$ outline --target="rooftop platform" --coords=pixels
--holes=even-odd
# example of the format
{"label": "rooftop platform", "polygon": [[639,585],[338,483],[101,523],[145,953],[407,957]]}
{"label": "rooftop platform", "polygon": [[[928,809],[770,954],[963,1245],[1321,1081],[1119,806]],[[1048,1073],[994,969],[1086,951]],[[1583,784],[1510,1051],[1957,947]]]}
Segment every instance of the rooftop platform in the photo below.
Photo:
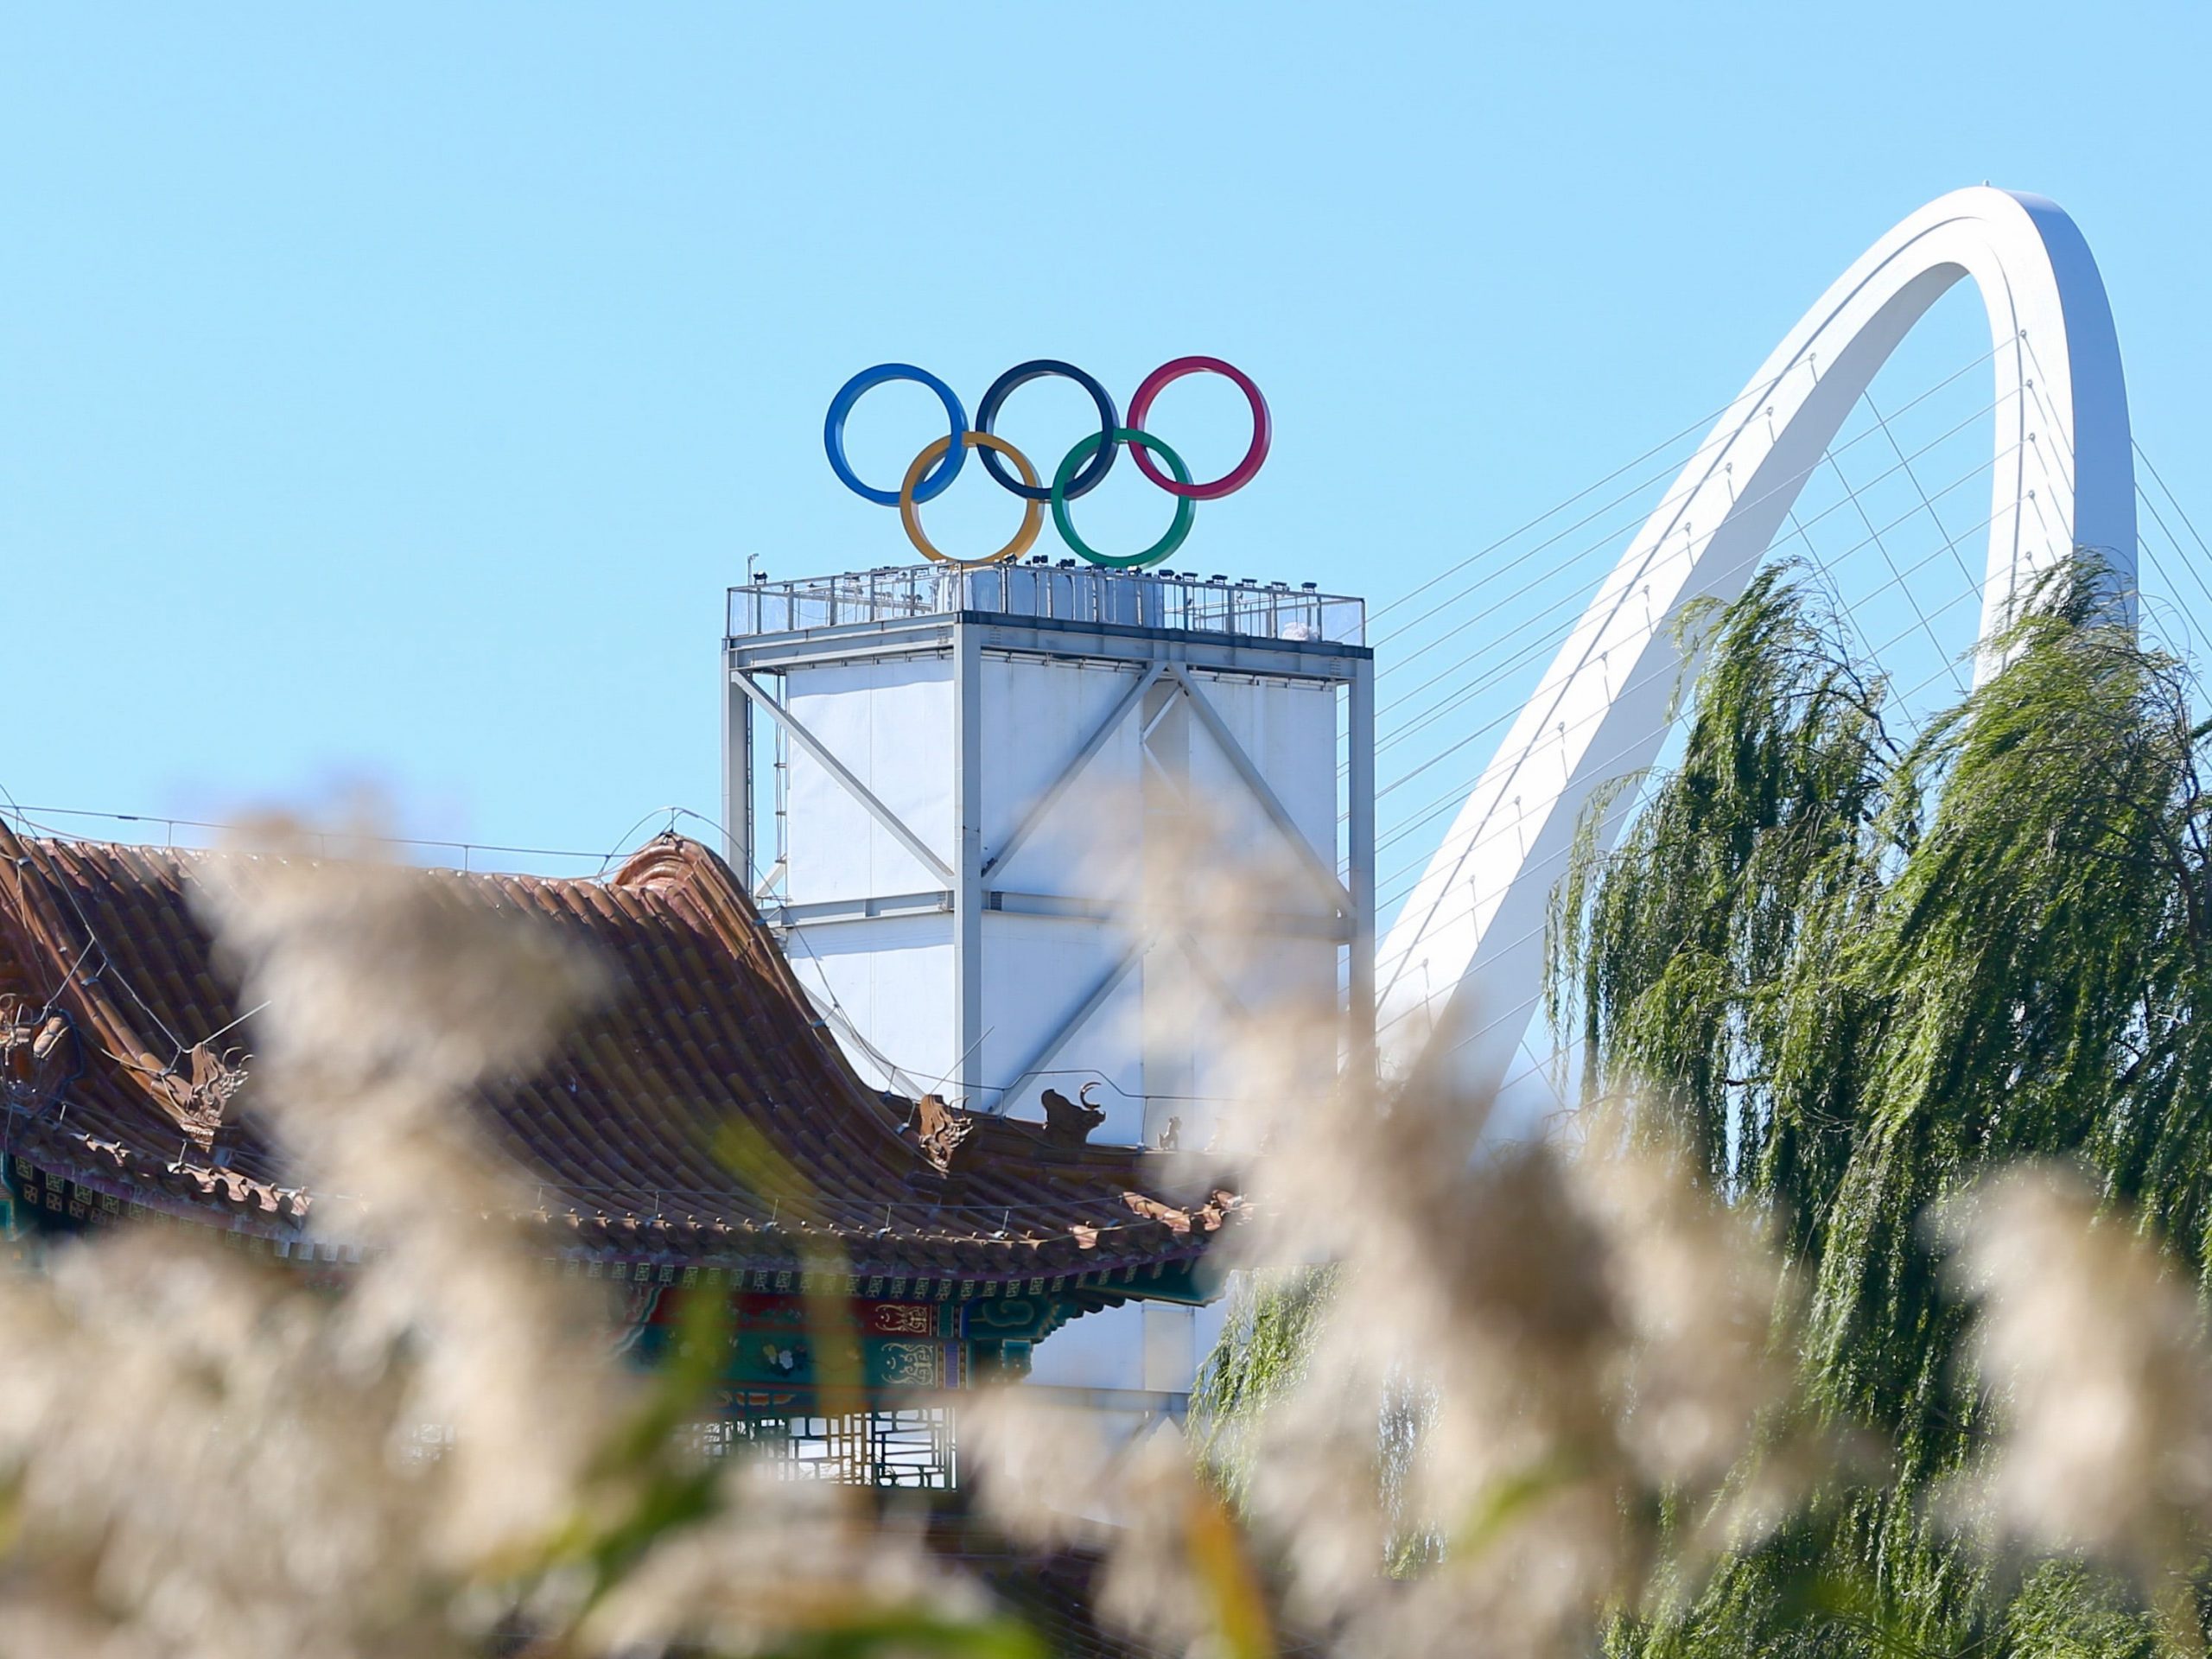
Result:
{"label": "rooftop platform", "polygon": [[938,565],[902,566],[782,582],[758,582],[729,588],[727,628],[731,639],[961,614],[982,614],[1076,624],[1173,631],[1240,640],[1365,645],[1365,603],[1359,598],[1319,594],[1313,585],[1185,575],[1164,571],[1126,572],[1039,557],[1020,563],[965,569]]}

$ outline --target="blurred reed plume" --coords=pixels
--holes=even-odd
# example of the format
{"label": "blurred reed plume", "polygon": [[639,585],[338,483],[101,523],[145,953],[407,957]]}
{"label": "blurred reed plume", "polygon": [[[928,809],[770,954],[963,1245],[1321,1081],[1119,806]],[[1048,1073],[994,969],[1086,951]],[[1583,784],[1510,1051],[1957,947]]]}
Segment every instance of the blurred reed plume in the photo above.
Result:
{"label": "blurred reed plume", "polygon": [[[1332,988],[1318,987],[1209,1024],[1237,1090],[1203,1177],[1236,1185],[1253,1206],[1232,1247],[1248,1280],[1198,1399],[1195,1445],[1160,1433],[1120,1450],[1084,1441],[1084,1425],[1012,1395],[995,1402],[980,1427],[987,1502],[1013,1531],[1043,1541],[1072,1538],[1110,1552],[1101,1606],[1168,1651],[1273,1652],[1283,1630],[1344,1653],[1563,1654],[1592,1652],[1608,1619],[1729,1544],[1764,1535],[1794,1505],[1824,1446],[1790,1416],[1795,1300],[1756,1220],[1702,1192],[1678,1157],[1636,1144],[1601,1111],[1588,1115],[1576,1143],[1486,1141],[1484,1106],[1437,1075],[1382,1090],[1314,1058],[1312,1033],[1332,1028]],[[1270,949],[1262,918],[1282,912],[1285,876],[1194,818],[1173,901],[1178,914],[1201,913],[1218,972],[1232,982]],[[1217,1546],[1203,1546],[1215,1515],[1236,1517]],[[1766,1451],[1755,1478],[1740,1475],[1754,1442]]]}
{"label": "blurred reed plume", "polygon": [[[327,1286],[181,1232],[114,1229],[55,1247],[47,1272],[0,1281],[0,1652],[152,1656],[1036,1655],[1040,1641],[931,1541],[929,1517],[867,1493],[702,1454],[695,1427],[720,1342],[703,1303],[672,1364],[648,1376],[619,1359],[606,1308],[547,1268],[529,1211],[462,1104],[468,1090],[525,1071],[601,977],[522,918],[441,901],[435,886],[367,856],[309,859],[283,824],[207,863],[198,898],[259,1018],[252,1104],[318,1194],[317,1232],[359,1246],[362,1264]],[[1678,1142],[1669,1095],[1611,1077],[1573,1117],[1516,1140],[1440,1069],[1381,1086],[1339,1061],[1337,988],[1281,970],[1268,930],[1304,880],[1193,810],[1144,888],[1150,926],[1190,930],[1221,983],[1269,988],[1192,1026],[1227,1105],[1161,1155],[1168,1184],[1240,1194],[1223,1265],[1238,1276],[1188,1425],[1122,1440],[1019,1387],[961,1399],[960,1435],[982,1517],[1020,1546],[1096,1559],[1091,1605],[1136,1651],[1253,1659],[1269,1655],[1883,1654],[1930,1652],[1850,1567],[1868,1495],[1887,1492],[1912,1448],[1815,1386],[1815,1307],[1791,1217],[1716,1175],[1709,1150]],[[2124,1207],[2069,1167],[2045,1162],[1957,1187],[1931,1234],[1967,1328],[1974,1452],[1915,1515],[1977,1566],[1962,1599],[2003,1579],[2015,1630],[2063,1636],[1990,1651],[2186,1653],[2201,1646],[2197,1589],[2212,1532],[2212,1371],[2195,1287]],[[1755,1624],[1776,1636],[1761,1649],[1705,1638]]]}
{"label": "blurred reed plume", "polygon": [[1974,1338],[1974,1363],[1996,1409],[1991,1457],[1960,1480],[1952,1497],[1960,1524],[1982,1527],[2033,1552],[2088,1554],[2117,1564],[2150,1589],[2169,1630],[2193,1633],[2199,1621],[2190,1589],[2212,1534],[2212,1353],[2196,1294],[2171,1261],[2118,1216],[2101,1216],[2094,1192],[2077,1166],[2023,1164],[1976,1185],[1938,1212],[1936,1229],[1950,1247],[1953,1284],[1982,1309]]}
{"label": "blurred reed plume", "polygon": [[930,1565],[912,1528],[890,1524],[857,1492],[763,1479],[741,1462],[709,1467],[686,1450],[683,1375],[649,1385],[618,1363],[605,1312],[522,1247],[513,1218],[529,1208],[470,1129],[461,1090],[533,1064],[567,1013],[597,991],[597,971],[516,917],[442,902],[434,887],[371,855],[311,860],[302,840],[272,823],[253,847],[208,860],[199,898],[260,1017],[255,1103],[303,1179],[339,1200],[317,1229],[360,1247],[363,1265],[328,1292],[195,1235],[118,1229],[56,1249],[48,1274],[0,1281],[0,1468],[8,1525],[0,1580],[0,1651],[288,1659],[302,1655],[648,1654],[683,1643],[726,1654],[796,1651],[830,1633],[875,1632],[887,1651],[943,1650],[953,1632],[995,1642],[981,1595]]}

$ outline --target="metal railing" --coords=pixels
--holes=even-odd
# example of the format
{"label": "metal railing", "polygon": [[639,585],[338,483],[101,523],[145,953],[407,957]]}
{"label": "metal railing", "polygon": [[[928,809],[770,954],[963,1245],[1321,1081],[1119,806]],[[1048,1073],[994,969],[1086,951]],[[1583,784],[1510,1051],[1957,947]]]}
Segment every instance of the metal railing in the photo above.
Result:
{"label": "metal railing", "polygon": [[976,568],[899,567],[777,582],[758,582],[728,589],[728,632],[732,638],[906,620],[966,611],[1080,622],[1196,632],[1257,639],[1364,644],[1365,602],[1357,598],[1321,594],[1310,586],[1109,570],[1065,563],[1032,563]]}

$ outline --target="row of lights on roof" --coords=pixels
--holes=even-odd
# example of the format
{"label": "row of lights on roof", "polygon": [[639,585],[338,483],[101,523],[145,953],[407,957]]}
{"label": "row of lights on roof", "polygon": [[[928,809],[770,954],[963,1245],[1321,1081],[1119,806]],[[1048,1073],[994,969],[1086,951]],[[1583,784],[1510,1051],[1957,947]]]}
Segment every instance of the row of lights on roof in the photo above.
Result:
{"label": "row of lights on roof", "polygon": [[[1245,588],[1264,587],[1270,589],[1287,591],[1290,584],[1279,581],[1270,581],[1263,584],[1249,577],[1231,578],[1221,573],[1213,573],[1206,580],[1217,583],[1229,583]],[[1077,562],[1074,558],[1054,561],[1046,555],[1033,555],[1026,562],[1031,566],[1048,566],[1065,569],[1076,569]],[[1318,584],[1312,582],[1300,583],[1300,588],[1306,591],[1318,591]],[[1170,572],[1166,579],[1184,580]]]}
{"label": "row of lights on roof", "polygon": [[[1271,590],[1287,591],[1290,584],[1281,581],[1271,581],[1262,583],[1252,578],[1233,578],[1233,585],[1243,588],[1263,587]],[[1055,563],[1046,556],[1033,556],[1027,562],[1033,566],[1053,566],[1058,569],[1071,569],[1077,568],[1077,560],[1063,559]],[[752,585],[764,585],[768,576],[765,569],[754,569],[748,574],[748,580]],[[1206,579],[1214,583],[1232,583],[1232,579],[1221,573],[1215,573]],[[1318,583],[1309,581],[1299,584],[1300,588],[1307,592],[1318,592]]]}

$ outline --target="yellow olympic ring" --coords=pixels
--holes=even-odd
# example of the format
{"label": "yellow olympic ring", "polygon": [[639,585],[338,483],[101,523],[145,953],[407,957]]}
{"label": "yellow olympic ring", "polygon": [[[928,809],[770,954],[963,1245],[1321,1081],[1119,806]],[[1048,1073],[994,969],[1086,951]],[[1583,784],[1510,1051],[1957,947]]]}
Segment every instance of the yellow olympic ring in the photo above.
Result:
{"label": "yellow olympic ring", "polygon": [[[1010,542],[995,553],[976,559],[959,559],[940,552],[926,538],[920,524],[915,493],[927,470],[950,451],[950,437],[937,437],[919,453],[903,479],[897,501],[902,523],[911,542],[929,560],[963,568],[973,568],[1013,561],[1028,550],[1039,536],[1043,518],[1043,500],[1027,499],[1022,524]],[[1029,461],[1010,443],[988,432],[968,430],[960,438],[964,447],[988,448],[1007,457],[1032,490],[1039,487],[1039,477]]]}

